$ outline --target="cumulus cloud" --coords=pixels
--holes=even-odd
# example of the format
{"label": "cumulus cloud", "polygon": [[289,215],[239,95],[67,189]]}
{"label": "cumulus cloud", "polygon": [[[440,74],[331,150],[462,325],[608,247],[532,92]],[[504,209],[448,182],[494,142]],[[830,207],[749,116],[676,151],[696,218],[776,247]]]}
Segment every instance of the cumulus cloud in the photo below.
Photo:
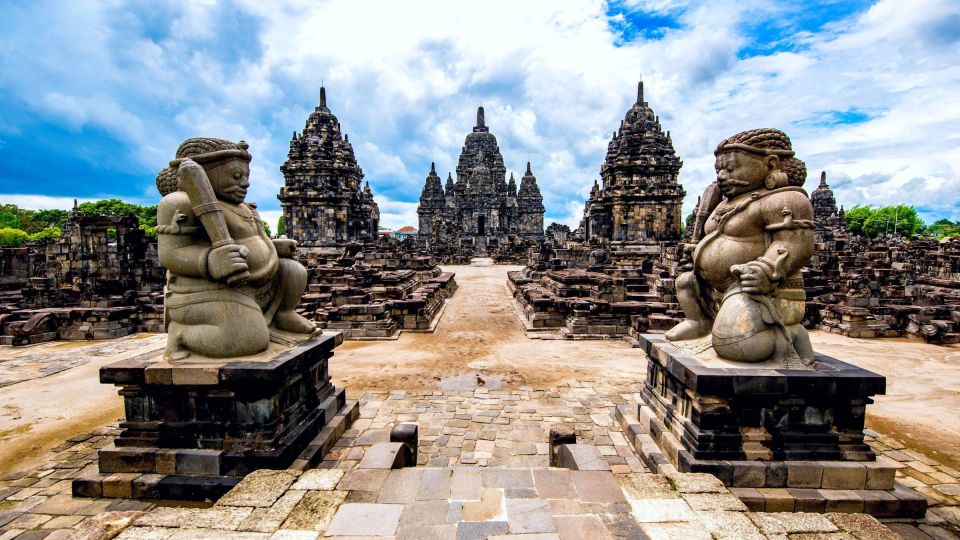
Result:
{"label": "cumulus cloud", "polygon": [[[547,216],[575,227],[611,136],[634,99],[635,82],[642,76],[648,98],[685,163],[680,177],[688,193],[686,212],[714,174],[712,149],[720,139],[743,129],[766,126],[784,128],[814,180],[824,168],[842,204],[915,203],[926,218],[960,218],[959,93],[960,4],[944,0],[829,3],[814,7],[769,1],[494,1],[473,5],[437,1],[368,4],[348,1],[226,2],[52,2],[10,3],[0,9],[0,60],[6,75],[0,82],[0,193],[34,193],[47,196],[115,194],[129,198],[154,197],[153,176],[184,138],[200,135],[247,139],[254,155],[252,196],[264,215],[274,215],[290,133],[300,129],[316,102],[321,81],[374,191],[386,226],[416,224],[416,202],[431,160],[442,177],[454,170],[463,140],[474,124],[476,106],[483,105],[508,167],[519,178],[530,160],[545,198]],[[51,159],[64,165],[44,172]]]}

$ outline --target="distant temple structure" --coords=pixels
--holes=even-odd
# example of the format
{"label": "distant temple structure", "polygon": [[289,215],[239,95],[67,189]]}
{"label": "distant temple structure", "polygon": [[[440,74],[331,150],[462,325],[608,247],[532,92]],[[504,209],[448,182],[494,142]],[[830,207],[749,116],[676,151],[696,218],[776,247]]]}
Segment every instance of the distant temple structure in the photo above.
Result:
{"label": "distant temple structure", "polygon": [[495,137],[486,126],[483,107],[478,107],[476,127],[466,137],[456,170],[456,182],[449,173],[444,187],[432,163],[422,192],[418,209],[419,221],[419,238],[428,251],[440,257],[479,255],[493,255],[507,251],[519,251],[518,247],[541,240],[544,236],[544,210],[543,199],[529,161],[518,188],[513,174],[506,180],[506,167]]}
{"label": "distant temple structure", "polygon": [[826,172],[822,170],[818,187],[814,189],[810,196],[812,204],[814,208],[814,219],[817,229],[818,237],[825,231],[831,231],[845,227],[844,212],[842,207],[838,210],[835,198],[833,192],[829,187],[826,181]]}
{"label": "distant temple structure", "polygon": [[615,243],[635,243],[649,241],[672,242],[681,239],[681,208],[685,191],[677,181],[682,162],[676,155],[669,132],[664,133],[657,117],[644,99],[643,82],[639,82],[636,102],[629,110],[609,143],[605,160],[601,167],[602,186],[595,182],[586,205],[581,234],[587,242],[604,240]]}
{"label": "distant temple structure", "polygon": [[357,161],[347,135],[342,136],[338,120],[327,106],[325,89],[321,87],[319,104],[309,116],[302,134],[294,132],[290,144],[288,159],[281,167],[285,183],[278,196],[282,206],[287,235],[298,242],[301,249],[341,246],[349,242],[368,242],[377,240],[379,212],[368,183],[360,187],[364,174]]}

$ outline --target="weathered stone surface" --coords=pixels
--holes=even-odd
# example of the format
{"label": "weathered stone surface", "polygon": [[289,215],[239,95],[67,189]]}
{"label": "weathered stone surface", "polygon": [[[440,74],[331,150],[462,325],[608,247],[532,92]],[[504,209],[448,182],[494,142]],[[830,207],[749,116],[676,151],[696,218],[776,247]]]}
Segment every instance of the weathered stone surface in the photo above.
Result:
{"label": "weathered stone surface", "polygon": [[742,512],[714,511],[703,511],[697,513],[696,517],[717,540],[761,540],[767,538],[760,533],[756,525]]}
{"label": "weathered stone surface", "polygon": [[483,488],[480,492],[480,500],[475,502],[464,502],[460,511],[460,518],[464,521],[494,521],[506,519],[506,508],[504,502],[505,498],[503,489],[495,488]]}
{"label": "weathered stone surface", "polygon": [[726,491],[724,484],[713,475],[704,473],[681,473],[668,475],[669,480],[675,485],[677,491],[681,493],[722,493]]}
{"label": "weathered stone surface", "polygon": [[340,469],[311,469],[299,476],[291,488],[293,490],[333,490],[344,476],[344,471]]}
{"label": "weathered stone surface", "polygon": [[865,514],[835,513],[828,513],[824,515],[842,530],[850,533],[860,540],[895,540],[899,537],[873,517]]}
{"label": "weathered stone surface", "polygon": [[110,512],[97,515],[86,520],[77,527],[73,532],[71,537],[80,540],[96,540],[114,537],[143,515],[143,512],[129,511],[124,512]]}
{"label": "weathered stone surface", "polygon": [[159,507],[137,518],[135,522],[136,526],[157,527],[188,528],[192,527],[218,529],[228,531],[236,530],[250,515],[254,511],[252,507],[217,506],[207,509],[168,507]]}
{"label": "weathered stone surface", "polygon": [[248,475],[235,487],[217,502],[217,506],[236,506],[269,507],[297,480],[298,475],[285,471],[267,470],[258,470]]}
{"label": "weathered stone surface", "polygon": [[347,491],[309,491],[303,497],[283,523],[282,528],[289,529],[308,530],[324,532],[327,528],[341,504],[346,500]]}
{"label": "weathered stone surface", "polygon": [[403,511],[403,505],[383,504],[367,504],[363,503],[357,504],[348,503],[342,505],[325,531],[327,536],[391,536],[395,534]]}
{"label": "weathered stone surface", "polygon": [[[635,473],[622,476],[619,479],[622,487],[625,494],[628,499],[674,499],[680,497],[680,493],[674,489],[669,480],[665,475],[653,474],[639,474]],[[684,488],[688,490],[696,488],[691,484],[684,484]],[[688,493],[697,493],[694,491],[684,491]]]}
{"label": "weathered stone surface", "polygon": [[800,513],[758,513],[750,512],[746,514],[758,527],[765,534],[819,533],[834,532],[838,530],[837,526],[825,516],[820,514]]}
{"label": "weathered stone surface", "polygon": [[507,520],[510,534],[549,533],[557,531],[554,520],[550,513],[550,508],[547,501],[536,499],[506,499]]}
{"label": "weathered stone surface", "polygon": [[305,495],[305,491],[290,489],[283,494],[273,505],[268,508],[255,508],[247,518],[239,525],[238,529],[243,531],[266,532],[272,532],[278,530],[296,506],[302,499]]}

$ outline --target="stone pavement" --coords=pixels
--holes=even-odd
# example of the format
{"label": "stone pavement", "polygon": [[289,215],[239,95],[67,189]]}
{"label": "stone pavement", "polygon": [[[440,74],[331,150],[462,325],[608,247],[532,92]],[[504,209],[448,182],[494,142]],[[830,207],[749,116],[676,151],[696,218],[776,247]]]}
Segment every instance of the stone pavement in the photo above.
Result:
{"label": "stone pavement", "polygon": [[617,405],[625,403],[631,394],[630,381],[610,378],[602,381],[585,379],[542,390],[522,387],[518,390],[489,390],[482,388],[458,391],[419,391],[367,392],[360,400],[360,418],[339,440],[320,466],[348,469],[355,467],[371,444],[388,440],[390,427],[398,423],[417,423],[420,431],[419,465],[438,467],[461,465],[512,467],[548,467],[548,437],[551,427],[563,424],[574,428],[579,442],[595,445],[615,473],[644,472],[644,468],[611,415]]}
{"label": "stone pavement", "polygon": [[[60,444],[45,468],[0,479],[0,540],[68,537],[105,538],[124,529],[118,538],[309,538],[349,536],[408,538],[483,538],[524,534],[518,538],[893,538],[871,518],[852,514],[752,513],[712,476],[683,474],[666,476],[647,474],[627,443],[610,411],[632,396],[625,381],[584,380],[550,389],[490,390],[368,393],[361,397],[361,416],[317,469],[309,471],[257,471],[209,509],[161,506],[120,499],[71,498],[69,479],[94,462],[96,449],[107,444],[117,429],[110,426]],[[895,439],[870,432],[870,443],[882,454],[903,464],[897,479],[926,495],[934,506],[920,523],[898,522],[885,524],[907,538],[954,538],[960,526],[957,472],[906,448]],[[357,469],[360,459],[373,444],[387,440],[390,426],[409,421],[420,425],[419,467],[394,470]],[[575,471],[548,468],[548,426],[559,424],[574,426],[579,441],[596,445],[613,471]]]}
{"label": "stone pavement", "polygon": [[[142,354],[153,354],[163,349],[165,336],[141,334],[96,343],[84,342],[59,342],[24,348],[3,347],[0,357],[0,388],[25,381],[48,376],[86,364],[98,357],[117,357],[127,352],[138,351]],[[77,353],[82,346],[82,354]]]}

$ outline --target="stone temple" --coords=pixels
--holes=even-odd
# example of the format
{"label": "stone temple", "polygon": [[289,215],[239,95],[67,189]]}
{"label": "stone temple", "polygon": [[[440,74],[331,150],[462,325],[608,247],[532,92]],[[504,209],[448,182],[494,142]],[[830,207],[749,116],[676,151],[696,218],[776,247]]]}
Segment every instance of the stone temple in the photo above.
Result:
{"label": "stone temple", "polygon": [[478,107],[476,127],[466,137],[456,170],[457,178],[455,182],[449,173],[444,188],[432,164],[423,189],[418,210],[419,218],[419,237],[431,254],[447,260],[455,258],[468,259],[470,255],[495,256],[511,252],[523,252],[523,246],[542,240],[544,233],[544,210],[543,199],[529,161],[518,188],[512,173],[508,182],[503,158],[494,135],[485,124],[483,107]]}
{"label": "stone temple", "polygon": [[302,250],[333,247],[353,241],[362,242],[376,241],[379,222],[379,212],[368,183],[361,185],[364,174],[358,164],[348,136],[341,134],[339,121],[327,106],[325,88],[320,88],[320,103],[308,117],[302,133],[293,132],[287,161],[280,167],[286,182],[279,195],[288,236],[296,241]]}
{"label": "stone temple", "polygon": [[681,234],[681,207],[685,193],[678,181],[678,175],[683,162],[676,155],[669,131],[664,134],[658,118],[643,98],[643,82],[639,82],[636,102],[627,112],[618,130],[613,133],[601,171],[602,186],[595,184],[586,205],[582,227],[586,242],[603,239],[615,243],[634,243],[648,240],[665,241],[678,241]]}

